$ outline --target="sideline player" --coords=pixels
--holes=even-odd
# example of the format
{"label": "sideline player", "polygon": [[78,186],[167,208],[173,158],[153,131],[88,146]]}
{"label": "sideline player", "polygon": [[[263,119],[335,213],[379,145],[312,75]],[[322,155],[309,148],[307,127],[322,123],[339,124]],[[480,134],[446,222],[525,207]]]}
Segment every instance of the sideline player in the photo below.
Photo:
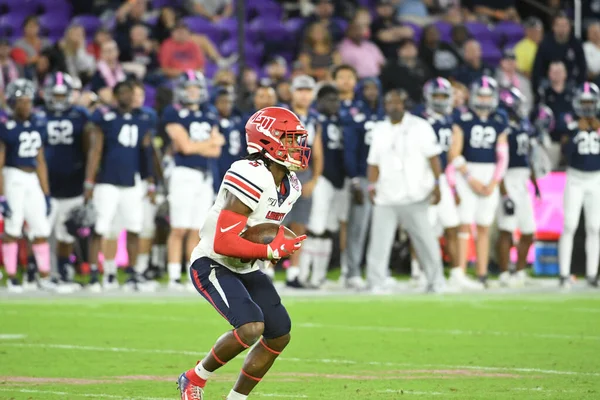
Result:
{"label": "sideline player", "polygon": [[[142,202],[145,194],[142,189],[140,175],[144,170],[153,171],[153,154],[152,150],[150,116],[139,109],[134,108],[134,87],[132,81],[123,81],[116,84],[113,91],[117,103],[117,107],[102,107],[95,111],[91,119],[93,123],[92,140],[86,168],[85,191],[84,195],[86,202],[92,201],[97,215],[90,250],[91,277],[90,284],[92,290],[99,290],[97,261],[99,250],[105,252],[107,243],[104,239],[114,231],[117,215],[119,228],[127,230],[127,249],[129,260],[129,268],[133,268],[137,260],[139,235],[143,225],[143,211]],[[104,263],[104,285],[111,288],[117,286],[117,268],[114,262]],[[137,277],[132,273],[129,280],[135,287],[137,283]],[[148,176],[154,176],[151,171]]]}
{"label": "sideline player", "polygon": [[162,119],[167,133],[172,142],[175,165],[169,179],[169,193],[168,197],[171,229],[167,243],[168,261],[169,288],[177,290],[184,289],[181,279],[183,249],[185,248],[186,268],[192,251],[198,242],[197,232],[203,224],[214,198],[211,168],[215,158],[219,157],[224,140],[219,132],[217,118],[213,111],[208,108],[208,92],[205,79],[202,73],[189,70],[179,77],[175,93],[175,103],[165,108]]}
{"label": "sideline player", "polygon": [[[500,102],[508,114],[511,131],[508,136],[509,152],[509,161],[508,168],[504,177],[500,184],[500,192],[502,196],[502,202],[498,210],[498,218],[497,222],[500,235],[497,244],[497,255],[500,270],[499,283],[506,286],[524,286],[526,278],[527,255],[533,242],[535,230],[535,220],[533,206],[527,185],[530,179],[535,188],[538,199],[540,194],[535,174],[529,159],[531,151],[530,144],[534,139],[534,129],[523,111],[524,98],[521,92],[515,87],[500,93]],[[513,245],[513,234],[518,227],[521,235],[517,246],[518,257],[515,271],[509,271],[510,251]]]}
{"label": "sideline player", "polygon": [[71,76],[62,72],[56,72],[49,77],[44,85],[43,96],[45,104],[44,111],[47,121],[48,140],[45,149],[45,156],[47,161],[50,190],[52,197],[52,211],[49,218],[56,241],[57,265],[59,276],[59,284],[67,288],[77,289],[79,285],[72,282],[70,277],[73,267],[70,261],[75,238],[68,233],[65,223],[73,209],[84,204],[83,191],[83,185],[85,177],[85,162],[90,142],[90,130],[88,124],[90,116],[86,109],[73,103],[73,96],[74,86]]}
{"label": "sideline player", "polygon": [[586,276],[588,284],[593,287],[598,287],[598,265],[600,261],[600,129],[598,114],[600,103],[600,89],[594,83],[586,82],[577,89],[573,99],[573,108],[575,112],[575,118],[568,116],[566,121],[568,132],[563,138],[563,147],[565,156],[568,162],[567,177],[564,195],[564,227],[559,242],[560,285],[564,288],[570,288],[570,272],[574,235],[578,225],[582,207],[584,209],[586,238],[585,242],[586,264]]}
{"label": "sideline player", "polygon": [[[499,200],[498,183],[502,180],[508,165],[508,148],[507,137],[509,129],[506,113],[498,111],[498,85],[492,77],[484,76],[472,83],[469,99],[469,108],[454,120],[454,127],[449,154],[450,170],[447,175],[453,187],[453,170],[456,170],[456,188],[460,198],[459,215],[461,225],[459,229],[459,267],[452,268],[449,283],[451,285],[464,288],[484,288],[486,284],[489,258],[490,237],[489,228],[494,219]],[[476,271],[480,282],[474,282],[466,276],[468,240],[473,222],[477,225],[476,249],[477,253]]]}
{"label": "sideline player", "polygon": [[[312,77],[305,75],[301,75],[294,78],[291,85],[292,97],[290,108],[300,119],[307,130],[308,144],[311,149],[311,157],[309,167],[305,170],[297,172],[297,176],[302,184],[302,195],[286,218],[285,222],[293,232],[299,235],[305,234],[311,211],[313,191],[323,170],[323,148],[321,140],[321,126],[318,121],[318,114],[310,108],[315,96],[314,92],[316,84]],[[290,266],[286,269],[286,286],[298,288],[305,287],[299,280],[300,272],[300,257],[303,250],[299,250],[289,257]]]}
{"label": "sideline player", "polygon": [[[246,227],[268,222],[280,224],[301,194],[301,184],[293,171],[307,168],[311,150],[306,146],[307,133],[298,117],[289,110],[277,107],[268,107],[257,112],[248,121],[245,127],[250,155],[244,160],[235,162],[226,174],[216,199],[201,230],[201,240],[193,253],[190,275],[197,290],[234,328],[221,336],[206,357],[193,368],[180,375],[178,382],[182,400],[196,399],[202,400],[205,385],[212,373],[249,347],[253,346],[247,356],[237,381],[226,400],[244,400],[261,380],[290,341],[291,320],[272,282],[259,268],[260,260],[276,261],[295,252],[307,236],[286,239],[282,225],[274,239],[269,245],[250,242],[239,236]],[[245,263],[239,259],[252,260]]]}
{"label": "sideline player", "polygon": [[[343,138],[339,113],[340,107],[340,99],[337,87],[325,84],[317,91],[317,109],[319,113],[318,120],[321,127],[321,136],[324,160],[323,173],[319,178],[313,192],[312,206],[307,227],[308,238],[305,243],[305,248],[300,257],[300,272],[299,281],[303,284],[309,283],[313,287],[320,287],[324,284],[333,248],[333,233],[340,228],[340,223],[348,214],[344,182],[345,174],[344,169]],[[312,264],[312,272],[310,268]]]}
{"label": "sideline player", "polygon": [[17,269],[18,247],[17,241],[22,235],[24,221],[28,224],[30,234],[33,238],[31,247],[40,275],[39,285],[44,289],[55,289],[49,277],[50,271],[50,247],[48,241],[51,229],[48,218],[51,208],[47,169],[43,145],[47,137],[46,119],[33,112],[33,102],[35,95],[34,83],[25,79],[17,79],[9,84],[6,89],[6,96],[11,113],[7,118],[0,120],[0,168],[2,172],[0,184],[0,205],[4,219],[4,234],[2,246],[4,263],[7,275],[7,285],[10,292],[21,293],[23,288],[16,278]]}
{"label": "sideline player", "polygon": [[377,122],[384,119],[385,115],[381,98],[379,81],[375,79],[367,79],[362,82],[359,95],[363,99],[359,112],[353,115],[347,111],[342,114],[344,146],[344,166],[351,183],[350,187],[351,199],[349,206],[346,251],[346,259],[348,271],[346,280],[346,284],[350,287],[358,289],[365,289],[366,285],[361,276],[361,266],[364,254],[365,244],[372,209],[372,205],[368,198],[367,159],[373,135],[373,128]]}
{"label": "sideline player", "polygon": [[[427,81],[424,90],[425,106],[415,110],[415,114],[427,120],[434,130],[441,149],[440,160],[442,171],[445,171],[448,165],[448,151],[450,147],[453,130],[453,120],[451,115],[453,110],[453,88],[447,79],[440,77]],[[441,173],[439,182],[441,197],[440,203],[431,206],[430,215],[437,236],[441,236],[442,230],[446,243],[446,248],[450,257],[450,262],[453,267],[459,267],[458,252],[458,232],[459,222],[457,206],[457,199],[448,183],[445,173]],[[415,278],[419,278],[420,271],[413,270],[411,275]]]}

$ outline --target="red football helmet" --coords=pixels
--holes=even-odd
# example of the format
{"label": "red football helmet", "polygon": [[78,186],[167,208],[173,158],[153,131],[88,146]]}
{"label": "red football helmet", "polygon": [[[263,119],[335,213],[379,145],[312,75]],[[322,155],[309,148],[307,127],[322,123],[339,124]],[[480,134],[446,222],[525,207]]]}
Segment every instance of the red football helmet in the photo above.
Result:
{"label": "red football helmet", "polygon": [[265,156],[277,163],[284,166],[290,170],[299,170],[307,168],[311,151],[307,144],[307,131],[298,117],[290,110],[279,107],[267,107],[258,111],[250,117],[246,124],[247,148],[249,154],[264,152]]}

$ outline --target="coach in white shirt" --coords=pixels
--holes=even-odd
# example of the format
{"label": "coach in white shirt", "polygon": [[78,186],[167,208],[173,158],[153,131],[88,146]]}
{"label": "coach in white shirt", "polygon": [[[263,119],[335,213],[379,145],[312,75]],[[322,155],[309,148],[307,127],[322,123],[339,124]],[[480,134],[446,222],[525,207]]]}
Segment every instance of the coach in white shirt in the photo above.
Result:
{"label": "coach in white shirt", "polygon": [[438,157],[441,151],[434,130],[426,120],[405,112],[404,105],[407,98],[406,92],[394,90],[387,93],[385,100],[386,120],[378,123],[373,129],[373,138],[367,162],[368,166],[369,194],[374,206],[372,218],[370,240],[367,255],[367,281],[374,292],[386,291],[385,283],[388,275],[388,268],[391,250],[398,225],[402,226],[409,236],[428,281],[428,290],[437,290],[443,283],[443,268],[438,241],[428,219],[429,204],[437,204],[440,200],[439,177],[441,173],[441,165]]}

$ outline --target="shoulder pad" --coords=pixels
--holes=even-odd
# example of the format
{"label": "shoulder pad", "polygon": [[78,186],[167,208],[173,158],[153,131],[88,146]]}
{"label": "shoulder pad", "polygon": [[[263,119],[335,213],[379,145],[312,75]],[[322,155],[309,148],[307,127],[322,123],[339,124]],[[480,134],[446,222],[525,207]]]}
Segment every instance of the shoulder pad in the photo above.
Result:
{"label": "shoulder pad", "polygon": [[326,121],[327,117],[326,119],[325,115],[321,114],[319,114],[318,117],[319,122],[322,122]]}
{"label": "shoulder pad", "polygon": [[116,113],[113,111],[109,111],[103,115],[103,119],[106,121],[110,121],[116,119]]}
{"label": "shoulder pad", "polygon": [[13,120],[8,120],[5,125],[7,130],[10,130],[15,128],[16,126],[16,122]]}
{"label": "shoulder pad", "polygon": [[460,116],[461,121],[469,121],[473,120],[473,114],[470,112],[462,112]]}
{"label": "shoulder pad", "polygon": [[227,118],[221,118],[219,122],[219,126],[224,129],[225,129],[229,128],[232,124],[232,122]]}
{"label": "shoulder pad", "polygon": [[189,116],[190,112],[187,108],[181,108],[179,109],[175,109],[179,112],[178,113],[179,118],[186,118]]}
{"label": "shoulder pad", "polygon": [[354,122],[359,123],[364,122],[366,118],[365,114],[361,112],[362,113],[355,114],[353,118]]}
{"label": "shoulder pad", "polygon": [[262,161],[252,161],[244,159],[234,162],[228,170],[242,177],[246,181],[262,189],[267,188],[269,184],[273,184],[273,180],[271,172],[267,169]]}
{"label": "shoulder pad", "polygon": [[580,124],[576,121],[572,121],[567,123],[567,129],[569,130],[573,130],[578,129],[579,125]]}

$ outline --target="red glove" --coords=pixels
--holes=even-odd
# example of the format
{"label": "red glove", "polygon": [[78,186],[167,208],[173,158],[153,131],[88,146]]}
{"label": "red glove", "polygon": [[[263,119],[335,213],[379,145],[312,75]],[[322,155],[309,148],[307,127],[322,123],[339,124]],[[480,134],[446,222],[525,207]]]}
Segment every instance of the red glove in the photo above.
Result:
{"label": "red glove", "polygon": [[270,260],[277,260],[283,257],[291,255],[301,247],[301,242],[307,238],[305,234],[292,239],[287,239],[285,236],[285,230],[283,226],[280,226],[277,234],[271,243],[267,245],[267,258]]}

